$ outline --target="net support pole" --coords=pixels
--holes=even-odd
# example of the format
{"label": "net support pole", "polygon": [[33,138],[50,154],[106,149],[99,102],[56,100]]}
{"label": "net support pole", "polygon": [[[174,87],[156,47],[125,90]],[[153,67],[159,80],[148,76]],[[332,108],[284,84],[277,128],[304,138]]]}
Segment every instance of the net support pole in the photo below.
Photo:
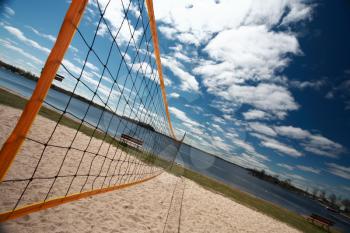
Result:
{"label": "net support pole", "polygon": [[0,152],[0,181],[3,180],[11,164],[15,157],[40,109],[55,76],[67,49],[68,49],[77,27],[81,19],[88,1],[89,0],[72,0],[60,29],[56,42],[47,59],[44,67],[31,98],[27,103],[14,129],[4,144]]}
{"label": "net support pole", "polygon": [[159,78],[161,91],[167,118],[171,135],[176,141],[176,136],[173,129],[169,112],[167,99],[166,94],[164,81],[163,76],[161,61],[160,57],[159,44],[158,40],[157,29],[154,12],[153,4],[153,0],[146,0],[147,7],[149,18],[149,22],[151,31],[154,50],[154,54],[155,56],[156,62]]}

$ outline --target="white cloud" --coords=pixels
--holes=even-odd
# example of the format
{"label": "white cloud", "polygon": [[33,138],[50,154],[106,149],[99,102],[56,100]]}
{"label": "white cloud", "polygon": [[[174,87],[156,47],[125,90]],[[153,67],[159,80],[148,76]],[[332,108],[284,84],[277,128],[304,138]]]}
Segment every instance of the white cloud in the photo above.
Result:
{"label": "white cloud", "polygon": [[234,101],[243,104],[248,104],[253,106],[258,109],[263,110],[272,114],[281,119],[282,119],[287,115],[287,111],[293,110],[297,110],[299,107],[292,96],[290,92],[284,87],[273,84],[260,84],[257,86],[239,85],[233,84],[227,89],[221,89],[217,87],[218,82],[214,85],[215,80],[210,80],[214,84],[208,86],[211,93],[215,93],[228,101]]}
{"label": "white cloud", "polygon": [[229,102],[221,100],[215,99],[208,105],[224,113],[224,115],[227,115],[233,113],[242,106],[238,103]]}
{"label": "white cloud", "polygon": [[[276,0],[270,0],[262,2],[251,0],[243,0],[239,1],[223,0],[219,2],[208,0],[191,0],[193,1],[181,0],[176,1],[168,0],[164,0],[155,3],[155,13],[156,19],[175,29],[179,33],[192,33],[202,43],[206,42],[213,34],[228,28],[236,28],[242,25],[259,25],[264,23],[270,27],[277,24],[283,19],[283,24],[285,25],[309,18],[310,16],[311,7],[299,1],[291,0],[284,1]],[[189,4],[194,7],[188,7]]]}
{"label": "white cloud", "polygon": [[[109,101],[110,103],[112,99],[114,99],[116,104],[117,100],[117,99],[120,95],[120,91],[115,90],[115,88],[113,88],[113,90],[111,85],[106,85],[101,82],[100,82],[93,77],[95,76],[90,73],[86,72],[84,72],[84,73],[81,80],[83,82],[86,84],[88,83],[90,85],[88,85],[93,91],[96,90],[96,93],[100,96],[95,98],[94,97],[94,101],[100,102],[101,100],[104,102],[106,102],[109,95]],[[105,103],[101,103],[99,104],[103,104]],[[98,85],[98,89],[97,87]]]}
{"label": "white cloud", "polygon": [[[152,67],[149,61],[132,62],[131,59],[131,57],[127,54],[125,54],[125,58],[127,66],[135,73],[135,76],[137,73],[140,77],[144,77],[143,76],[153,81],[158,84],[160,83],[160,81],[158,75],[158,71]],[[166,76],[162,76],[164,77],[164,83],[166,86],[171,85],[171,80],[169,80]]]}
{"label": "white cloud", "polygon": [[172,39],[177,32],[176,29],[170,27],[164,26],[159,26],[158,29],[161,33],[163,33],[166,38],[168,39]]}
{"label": "white cloud", "polygon": [[333,158],[337,158],[340,154],[346,151],[346,150],[342,145],[322,136],[323,135],[311,135],[308,141],[302,144],[303,145],[305,150],[312,153],[319,155]]}
{"label": "white cloud", "polygon": [[313,89],[318,90],[326,84],[326,81],[324,80],[306,81],[300,82],[302,81],[300,81],[295,80],[290,82],[291,86],[303,90],[307,88],[309,88]]}
{"label": "white cloud", "polygon": [[[313,7],[301,1],[291,0],[282,1],[276,0],[262,1],[247,0],[235,1],[225,0],[217,2],[211,0],[189,1],[163,1],[155,3],[155,14],[161,26],[160,30],[169,40],[176,40],[178,44],[194,44],[197,48],[186,47],[186,53],[206,53],[209,57],[203,55],[191,64],[195,64],[194,73],[202,77],[204,85],[210,93],[232,104],[247,104],[270,115],[281,119],[285,118],[288,112],[299,108],[292,95],[285,86],[287,79],[278,75],[289,64],[291,55],[301,55],[297,37],[290,25],[301,21],[310,19],[312,8]],[[193,7],[188,7],[189,3]]]}
{"label": "white cloud", "polygon": [[297,168],[303,171],[309,172],[317,174],[320,174],[321,171],[318,169],[312,167],[301,165],[297,165]]}
{"label": "white cloud", "polygon": [[290,11],[287,16],[283,19],[282,24],[283,25],[284,25],[297,22],[306,19],[310,19],[311,17],[312,10],[310,6],[306,6],[302,1],[290,1],[293,7],[290,8]]}
{"label": "white cloud", "polygon": [[157,70],[152,68],[150,64],[146,62],[137,62],[139,63],[128,64],[132,69],[135,73],[136,74],[137,72],[139,76],[143,76],[157,83],[158,85],[160,82],[160,81],[157,75],[158,74]]}
{"label": "white cloud", "polygon": [[228,135],[225,137],[231,139],[232,143],[237,146],[244,149],[247,155],[253,156],[257,158],[258,160],[263,161],[270,161],[270,159],[264,155],[261,154],[256,151],[254,147],[247,142],[243,140],[242,140],[236,135],[229,133],[225,134]]}
{"label": "white cloud", "polygon": [[268,139],[270,140],[264,140],[260,143],[264,146],[278,151],[291,156],[294,157],[299,157],[303,156],[303,154],[292,147],[289,146],[285,144],[273,139]]}
{"label": "white cloud", "polygon": [[[261,123],[254,122],[249,124],[250,128],[255,132],[266,135],[275,137],[277,136],[281,136],[293,139],[301,145],[305,151],[315,154],[319,155],[333,158],[337,158],[341,154],[345,152],[346,150],[342,145],[331,140],[321,135],[317,134],[313,134],[306,130],[297,127],[291,126],[275,126],[271,127]],[[257,135],[251,134],[254,136],[256,136],[261,139],[266,141],[270,139]]]}
{"label": "white cloud", "polygon": [[275,126],[274,128],[275,130],[279,135],[289,137],[295,139],[304,139],[312,135],[306,130],[304,130],[300,128],[292,126]]}
{"label": "white cloud", "polygon": [[212,119],[213,121],[221,124],[224,124],[225,122],[223,118],[217,116],[213,116]]}
{"label": "white cloud", "polygon": [[191,62],[191,58],[186,55],[185,54],[178,51],[176,52],[172,55],[176,58],[185,62]]}
{"label": "white cloud", "polygon": [[264,124],[256,122],[251,122],[253,123],[249,123],[249,125],[250,129],[251,129],[256,132],[266,135],[271,136],[277,136],[277,134],[274,130],[274,129]]}
{"label": "white cloud", "polygon": [[[80,74],[82,70],[82,68],[74,64],[74,63],[67,59],[63,59],[62,63],[67,69],[68,70],[76,75],[80,75]],[[60,69],[63,70],[63,68]]]}
{"label": "white cloud", "polygon": [[[95,65],[88,61],[86,61],[85,66],[91,70],[95,72],[98,72],[99,70],[99,68]],[[85,62],[80,59],[76,57],[74,58],[72,58],[80,64],[83,65],[84,63]]]}
{"label": "white cloud", "polygon": [[277,166],[287,169],[291,171],[294,170],[294,167],[283,163],[278,163]]}
{"label": "white cloud", "polygon": [[[276,79],[276,72],[286,67],[289,62],[288,53],[299,54],[299,46],[297,41],[294,36],[282,33],[269,32],[265,26],[249,26],[236,29],[227,30],[220,33],[213,39],[209,43],[204,50],[212,60],[201,63],[198,67],[194,69],[195,73],[201,75],[204,84],[210,93],[222,97],[227,101],[250,105],[258,109],[272,114],[281,119],[285,117],[288,111],[295,110],[299,108],[292,95],[286,87],[270,83],[260,83],[268,80],[273,81]],[[247,84],[248,81],[261,82],[256,85]]]}
{"label": "white cloud", "polygon": [[[116,40],[122,43],[126,43],[130,40],[133,33],[135,34],[133,36],[136,44],[143,33],[141,29],[135,29],[135,25],[133,25],[129,19],[125,19],[124,20],[125,16],[122,2],[115,1],[103,0],[99,0],[98,3],[94,1],[89,1],[89,6],[93,10],[99,12],[96,4],[99,4],[103,13],[105,9],[105,11],[104,18],[112,32],[113,37],[118,33]],[[109,33],[106,26],[100,25],[98,31],[98,35],[105,36]],[[135,6],[135,3],[131,3],[129,12],[133,14],[137,18],[139,13],[138,11],[138,7]],[[130,3],[126,1],[123,2],[126,6]],[[141,26],[141,18],[138,25]],[[104,24],[103,20],[100,24]],[[108,5],[107,9],[104,8]],[[133,43],[133,41],[130,42]]]}
{"label": "white cloud", "polygon": [[234,144],[244,149],[249,152],[255,152],[255,148],[245,141],[242,140],[237,138],[233,138],[232,140],[233,144]]}
{"label": "white cloud", "polygon": [[269,115],[265,112],[260,110],[253,109],[251,110],[247,111],[249,112],[244,112],[243,115],[246,120],[250,120],[263,119],[269,119]]}
{"label": "white cloud", "polygon": [[243,153],[240,155],[226,155],[225,158],[230,161],[234,163],[243,167],[261,170],[265,170],[268,171],[270,170],[259,157],[254,156],[253,154]]}
{"label": "white cloud", "polygon": [[224,114],[223,117],[225,120],[229,121],[233,121],[236,119],[232,116],[227,114]]}
{"label": "white cloud", "polygon": [[188,125],[197,127],[201,125],[200,124],[194,121],[187,116],[186,113],[174,107],[169,107],[169,111],[173,114],[174,114],[176,118],[177,118],[183,122],[188,124]]}
{"label": "white cloud", "polygon": [[28,38],[17,28],[10,26],[7,25],[3,28],[13,35],[19,40],[30,46],[31,46],[47,54],[50,53],[50,49],[47,48],[39,44],[35,41]]}
{"label": "white cloud", "polygon": [[[208,43],[204,50],[213,60],[216,64],[211,67],[213,71],[224,68],[224,71],[228,73],[220,78],[230,77],[227,84],[234,83],[241,83],[247,80],[267,80],[272,78],[276,70],[284,67],[288,64],[289,60],[285,55],[289,53],[296,54],[300,53],[299,45],[295,37],[292,35],[270,31],[264,26],[242,26],[237,29],[226,30],[221,32],[213,39]],[[235,44],[231,42],[235,40]],[[208,76],[208,74],[204,73],[204,75]],[[222,82],[224,80],[218,80]]]}
{"label": "white cloud", "polygon": [[180,96],[181,95],[175,92],[172,93],[171,93],[168,95],[172,98],[179,98]]}
{"label": "white cloud", "polygon": [[[34,33],[39,36],[48,40],[54,43],[55,41],[56,43],[56,37],[52,35],[41,32],[34,28],[30,26],[25,26],[28,28]],[[69,45],[69,49],[76,53],[79,51],[78,49],[71,44]]]}
{"label": "white cloud", "polygon": [[99,71],[98,67],[93,64],[89,62],[86,62],[85,66],[91,70],[96,71],[94,72],[98,72]]}
{"label": "white cloud", "polygon": [[350,180],[350,167],[347,167],[343,166],[333,163],[327,163],[328,168],[328,172],[329,172],[335,175],[343,178],[346,179]]}
{"label": "white cloud", "polygon": [[204,112],[203,108],[202,108],[199,106],[192,105],[186,104],[185,103],[185,107],[189,108],[195,112],[195,113],[199,114]]}
{"label": "white cloud", "polygon": [[196,46],[199,46],[201,43],[201,38],[199,38],[193,33],[188,32],[186,33],[182,33],[178,34],[177,39],[181,42],[187,44],[192,44]]}
{"label": "white cloud", "polygon": [[184,91],[199,91],[199,84],[195,77],[186,71],[183,69],[186,69],[182,66],[183,65],[174,59],[166,57],[162,57],[162,65],[166,67],[170,70],[181,80],[181,84],[180,88]]}
{"label": "white cloud", "polygon": [[37,35],[43,38],[47,39],[52,42],[55,42],[56,41],[56,37],[52,35],[43,33],[38,31],[38,30],[30,26],[25,26],[28,28]]}
{"label": "white cloud", "polygon": [[21,54],[23,56],[27,58],[35,63],[42,65],[42,61],[36,57],[29,53],[28,53],[22,49],[18,47],[9,41],[1,39],[0,40],[0,44],[5,47],[12,50],[17,52]]}
{"label": "white cloud", "polygon": [[224,130],[217,124],[212,124],[212,128],[213,128],[218,132],[224,132]]}
{"label": "white cloud", "polygon": [[5,5],[4,8],[4,12],[6,16],[11,17],[9,16],[14,16],[15,15],[15,11],[11,8],[10,7]]}
{"label": "white cloud", "polygon": [[165,86],[169,86],[173,83],[172,82],[168,77],[163,74],[164,82]]}
{"label": "white cloud", "polygon": [[224,141],[221,137],[217,136],[213,136],[212,138],[211,136],[211,145],[213,145],[217,150],[222,151],[229,151],[232,147],[232,146]]}
{"label": "white cloud", "polygon": [[101,23],[100,23],[97,31],[97,35],[103,37],[108,35],[108,29],[106,25],[107,24]]}

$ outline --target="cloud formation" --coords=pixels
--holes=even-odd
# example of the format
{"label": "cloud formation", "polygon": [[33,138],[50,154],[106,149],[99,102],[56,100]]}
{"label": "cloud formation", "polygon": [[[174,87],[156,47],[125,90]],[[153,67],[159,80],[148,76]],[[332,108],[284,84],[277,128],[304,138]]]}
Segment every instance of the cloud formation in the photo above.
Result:
{"label": "cloud formation", "polygon": [[297,165],[297,168],[303,171],[310,172],[316,174],[320,174],[321,170],[311,167],[302,165]]}
{"label": "cloud formation", "polygon": [[327,163],[328,168],[328,172],[329,172],[335,175],[343,178],[346,179],[350,180],[350,167],[347,167],[343,166],[333,163]]}
{"label": "cloud formation", "polygon": [[15,44],[8,40],[6,40],[0,39],[0,45],[1,45],[20,54],[25,57],[37,64],[42,64],[42,61],[35,56],[25,51],[21,48],[16,46]]}
{"label": "cloud formation", "polygon": [[[278,150],[283,153],[290,152],[294,155],[301,156],[301,152],[295,153],[295,149],[291,150],[282,149],[280,141],[277,144],[277,137],[288,139],[292,139],[294,141],[302,147],[304,151],[314,154],[327,157],[333,158],[337,158],[347,150],[342,145],[327,138],[319,134],[313,134],[310,132],[301,128],[292,126],[269,126],[265,124],[257,122],[250,122],[248,128],[254,132],[250,134],[262,140],[264,146],[274,149]],[[274,137],[276,139],[268,138],[270,137]],[[286,144],[283,148],[287,147]],[[289,148],[293,148],[290,145]]]}
{"label": "cloud formation", "polygon": [[48,34],[47,34],[40,32],[36,29],[31,26],[25,26],[28,28],[34,33],[39,36],[48,40],[52,42],[55,42],[56,41],[56,37],[52,35]]}
{"label": "cloud formation", "polygon": [[[101,10],[101,12],[104,12],[104,17],[105,21],[102,21],[98,29],[97,34],[102,37],[106,36],[110,37],[110,33],[115,36],[118,34],[116,38],[120,43],[127,43],[133,35],[134,40],[131,41],[131,43],[136,43],[140,38],[142,34],[142,30],[138,27],[142,27],[141,18],[139,21],[137,26],[132,24],[131,17],[139,17],[139,10],[135,3],[131,3],[128,13],[128,17],[129,18],[125,19],[125,12],[128,8],[129,2],[121,2],[115,1],[101,0],[97,2],[93,1],[89,1],[88,11],[89,17],[100,17],[94,12],[99,12],[99,7]],[[111,32],[108,32],[107,25],[111,31]]]}
{"label": "cloud formation", "polygon": [[259,110],[253,109],[243,113],[243,115],[246,121],[247,120],[251,120],[264,119],[268,119],[269,117],[269,116],[266,112]]}
{"label": "cloud formation", "polygon": [[290,171],[294,170],[294,167],[283,163],[278,163],[277,166],[284,168]]}
{"label": "cloud formation", "polygon": [[175,99],[180,97],[180,95],[178,93],[174,92],[172,93],[171,94],[170,92],[169,97],[174,98],[175,98]]}
{"label": "cloud formation", "polygon": [[15,15],[15,11],[11,8],[9,6],[5,5],[4,7],[3,5],[4,14],[6,17],[10,17]]}
{"label": "cloud formation", "polygon": [[8,32],[14,36],[19,40],[30,46],[35,48],[49,55],[50,51],[51,50],[41,45],[35,41],[28,38],[22,33],[22,31],[17,28],[12,26],[6,25],[5,27],[4,25],[4,29],[8,31]]}
{"label": "cloud formation", "polygon": [[195,77],[193,75],[186,71],[182,64],[175,59],[163,56],[162,59],[162,65],[167,68],[182,81],[180,86],[181,90],[186,91],[199,91],[199,84]]}
{"label": "cloud formation", "polygon": [[299,157],[303,156],[303,154],[295,149],[285,144],[273,139],[267,139],[269,140],[264,140],[260,143],[264,146],[275,150],[291,156],[294,157]]}
{"label": "cloud formation", "polygon": [[[161,25],[159,30],[167,38],[188,45],[194,44],[197,52],[199,46],[203,46],[199,50],[202,55],[192,72],[202,78],[203,83],[208,92],[233,104],[246,104],[267,113],[264,117],[273,116],[280,119],[284,119],[290,111],[297,110],[299,106],[288,89],[280,82],[285,82],[285,78],[278,75],[289,63],[291,55],[298,55],[303,54],[300,50],[296,34],[292,32],[290,25],[309,19],[311,15],[312,7],[300,1],[292,0],[283,1],[273,0],[261,2],[257,1],[223,1],[217,2],[206,0],[190,2],[192,7],[188,8],[188,1],[163,1],[156,4],[155,14]],[[190,48],[187,52],[194,52]]]}

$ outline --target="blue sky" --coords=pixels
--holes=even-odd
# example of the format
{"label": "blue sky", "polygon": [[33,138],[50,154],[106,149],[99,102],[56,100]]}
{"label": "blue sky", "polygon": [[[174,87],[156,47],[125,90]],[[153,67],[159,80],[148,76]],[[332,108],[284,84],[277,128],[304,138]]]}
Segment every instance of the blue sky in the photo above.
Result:
{"label": "blue sky", "polygon": [[[243,1],[204,0],[196,1],[155,1],[154,4],[159,36],[163,68],[173,124],[178,135],[187,132],[186,142],[243,166],[258,168],[291,180],[300,187],[318,188],[349,197],[350,185],[350,58],[350,33],[348,29],[350,20],[350,1],[299,1],[295,0]],[[0,36],[0,58],[35,73],[39,72],[53,44],[66,9],[68,1],[5,1],[2,6]],[[82,39],[76,36],[65,58],[65,63],[72,71],[82,63],[85,48]],[[95,4],[89,4],[80,28],[90,40],[91,28],[96,27],[97,11]],[[112,11],[106,15],[112,27],[117,28],[122,18],[122,8],[115,3]],[[102,69],[95,57],[91,56],[88,61],[88,75]],[[97,48],[104,51],[107,45],[104,41],[106,31],[102,26],[99,30]],[[130,35],[127,29],[123,28],[119,40],[122,45]],[[74,80],[68,79],[61,84],[68,89],[73,86]],[[93,77],[86,80],[92,88],[95,84]],[[107,89],[110,84],[108,77],[102,83]],[[119,61],[121,57],[116,54],[114,59]],[[82,91],[88,98],[90,93]],[[116,93],[114,99],[120,98]],[[134,17],[138,16],[135,9]]]}

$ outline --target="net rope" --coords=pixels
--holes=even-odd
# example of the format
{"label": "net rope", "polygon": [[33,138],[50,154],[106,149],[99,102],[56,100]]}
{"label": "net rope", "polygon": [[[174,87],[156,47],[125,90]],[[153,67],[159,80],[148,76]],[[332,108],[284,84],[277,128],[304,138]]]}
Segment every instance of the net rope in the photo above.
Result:
{"label": "net rope", "polygon": [[[80,65],[78,70],[66,58],[62,61],[59,71],[66,78],[62,83],[55,82],[44,102],[41,116],[37,117],[23,145],[7,175],[0,185],[1,204],[0,213],[10,213],[25,206],[45,202],[58,197],[68,197],[76,194],[138,182],[156,176],[174,162],[180,143],[172,138],[161,91],[152,41],[152,37],[147,9],[143,0],[114,0],[104,1],[94,0],[89,4],[97,21],[91,24],[94,30],[86,30],[87,16],[77,28],[74,41],[80,44],[79,54],[83,58],[76,58]],[[118,2],[123,18],[118,26],[112,25],[107,16],[114,2]]]}

